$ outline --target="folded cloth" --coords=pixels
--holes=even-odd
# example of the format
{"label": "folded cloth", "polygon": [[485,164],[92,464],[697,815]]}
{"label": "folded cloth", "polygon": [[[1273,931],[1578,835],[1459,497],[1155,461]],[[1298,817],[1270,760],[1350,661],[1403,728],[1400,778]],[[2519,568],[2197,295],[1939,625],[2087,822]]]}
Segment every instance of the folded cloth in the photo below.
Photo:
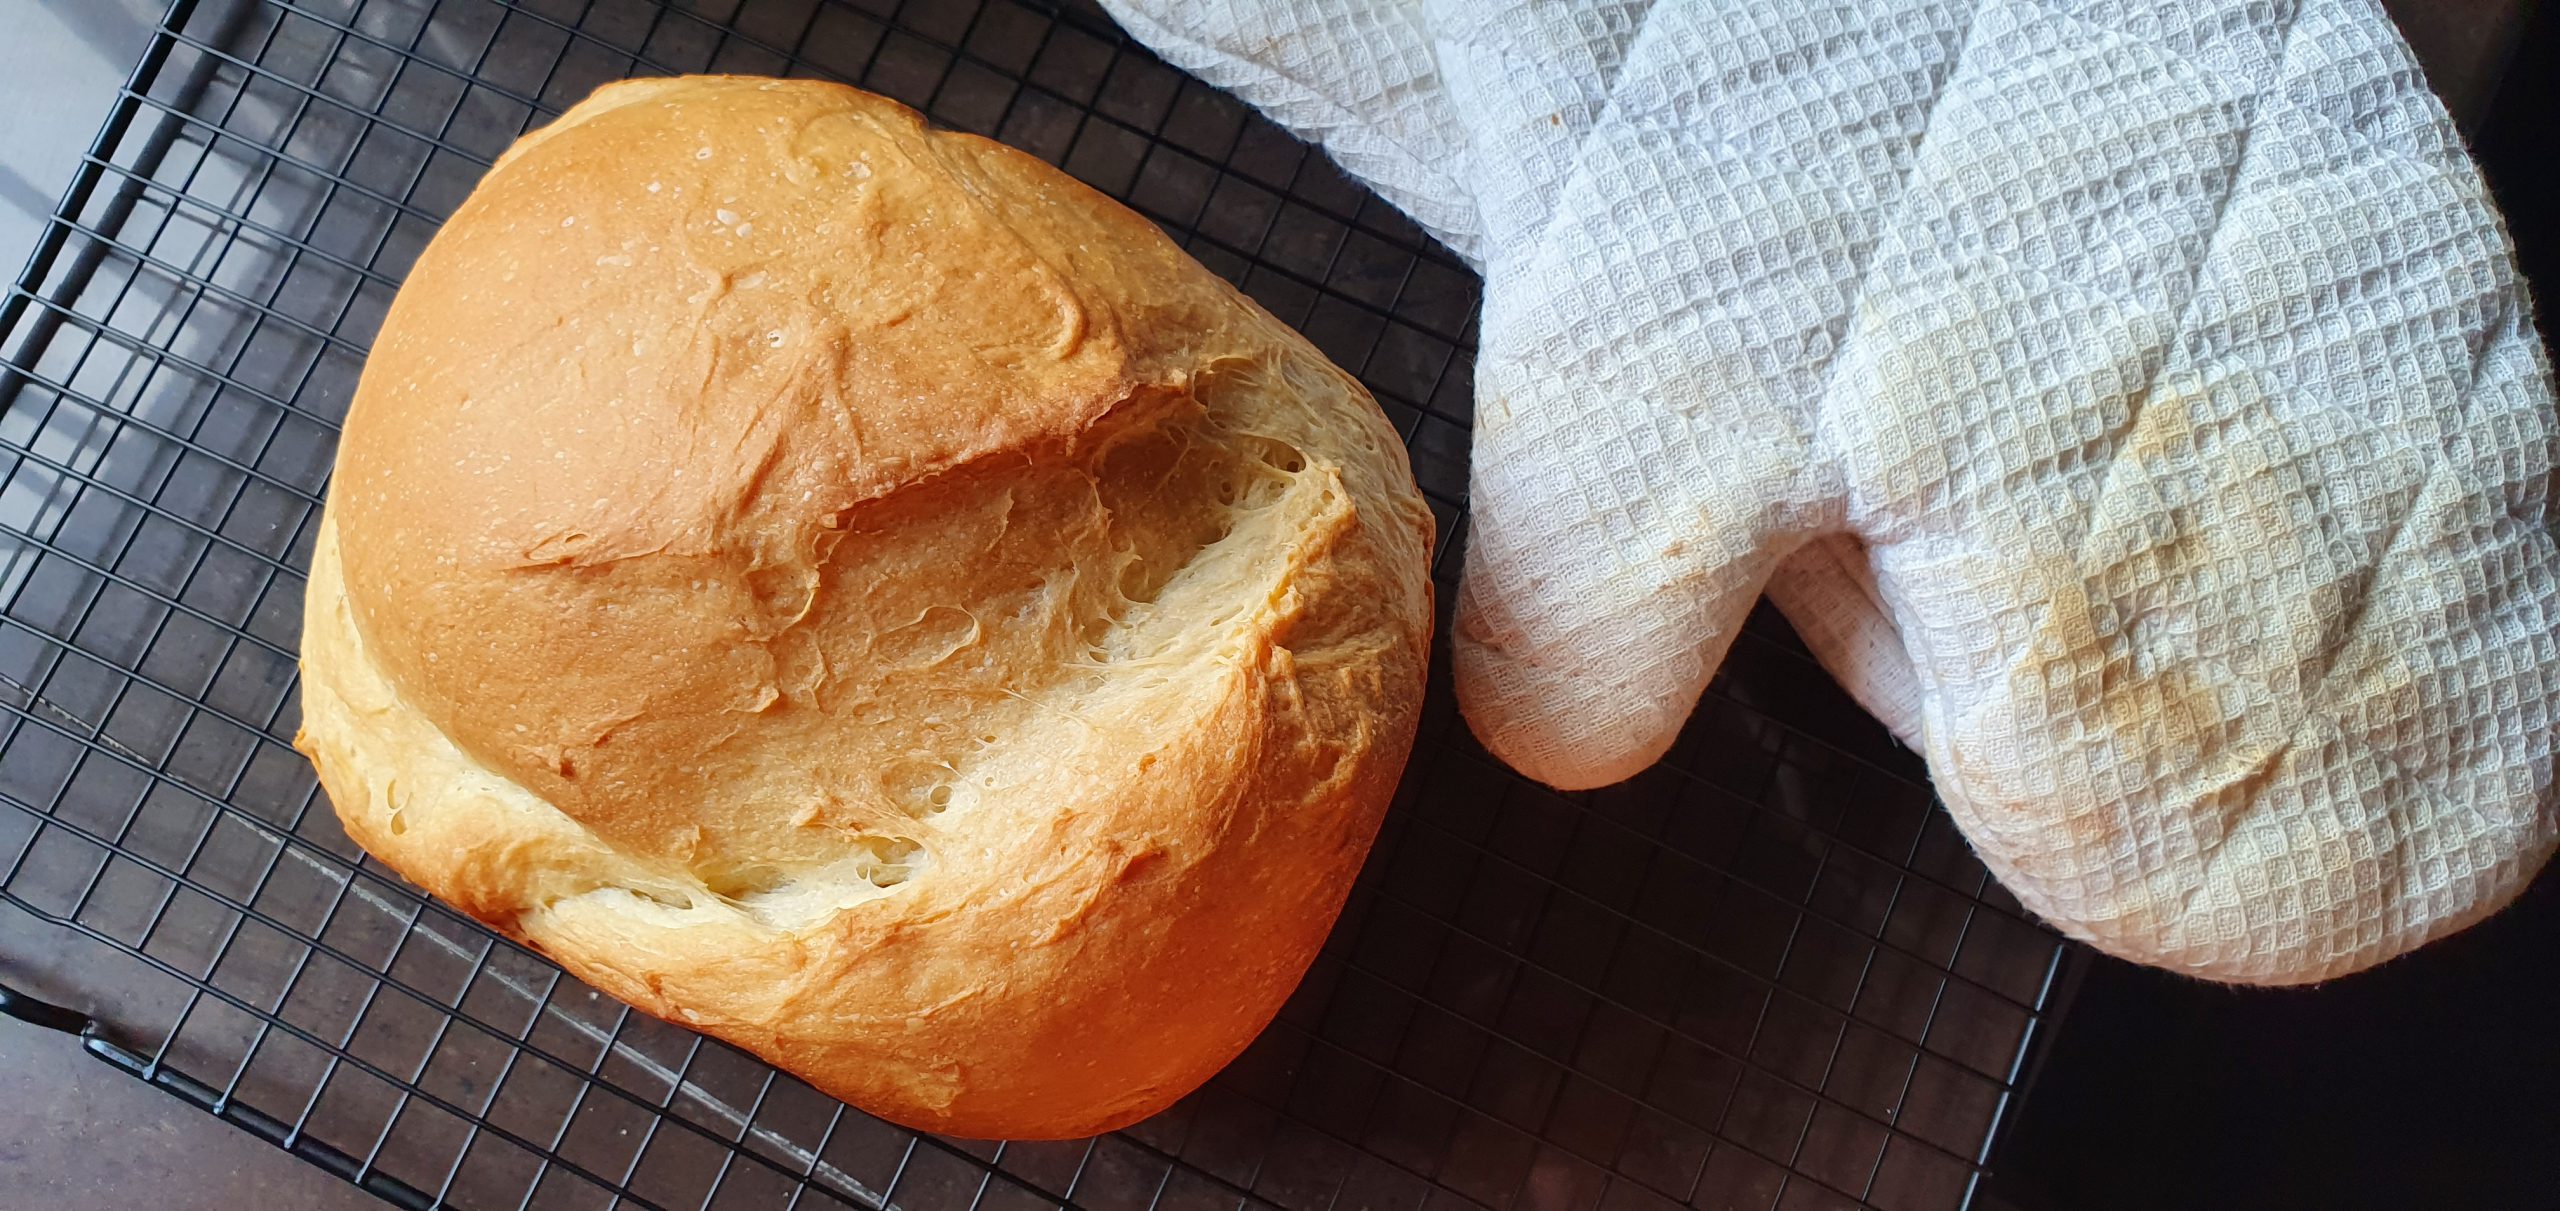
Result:
{"label": "folded cloth", "polygon": [[2552,532],[2556,426],[2550,375],[2501,224],[2443,109],[2375,0],[1104,0],[1134,36],[1325,148],[1484,274],[1468,554],[1454,639],[1461,706],[1486,746],[1531,776],[1567,789],[1622,780],[1664,752],[1764,588],[1853,692],[1927,757],[1943,800],[1989,866],[2026,906],[2067,933],[2125,957],[2231,982],[2309,982],[2375,963],[2477,919],[2516,894],[2554,846],[2553,721],[2560,674],[2560,552]]}

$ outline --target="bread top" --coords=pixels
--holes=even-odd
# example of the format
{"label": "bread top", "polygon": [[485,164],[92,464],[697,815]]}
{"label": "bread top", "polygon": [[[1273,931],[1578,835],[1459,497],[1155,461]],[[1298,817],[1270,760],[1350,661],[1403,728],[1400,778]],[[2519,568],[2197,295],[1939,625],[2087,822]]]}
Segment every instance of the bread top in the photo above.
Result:
{"label": "bread top", "polygon": [[[334,486],[354,603],[375,660],[459,746],[624,847],[676,860],[696,849],[750,861],[785,858],[814,836],[799,817],[849,824],[935,793],[930,769],[896,770],[900,785],[864,785],[909,754],[934,767],[1005,728],[987,715],[1064,668],[1117,604],[1092,562],[1127,558],[1131,580],[1207,538],[1195,501],[1207,482],[1154,485],[1137,465],[1170,460],[1202,354],[1254,318],[1150,226],[1014,151],[971,137],[929,133],[912,113],[838,88],[717,78],[619,83],[510,152],[453,218],[396,298],[351,414]],[[1116,466],[1087,475],[1091,453],[1117,438]],[[1183,462],[1188,481],[1253,470]]]}
{"label": "bread top", "polygon": [[1337,911],[1411,740],[1430,623],[1429,523],[1395,434],[1357,383],[1135,216],[1038,161],[841,86],[728,77],[613,84],[508,152],[422,255],[387,316],[345,427],[306,630],[306,741],[353,836],[408,876],[627,999],[752,1046],[887,1116],[956,1133],[1050,1135],[1100,1130],[1156,1108],[1223,1064],[1277,1008]]}

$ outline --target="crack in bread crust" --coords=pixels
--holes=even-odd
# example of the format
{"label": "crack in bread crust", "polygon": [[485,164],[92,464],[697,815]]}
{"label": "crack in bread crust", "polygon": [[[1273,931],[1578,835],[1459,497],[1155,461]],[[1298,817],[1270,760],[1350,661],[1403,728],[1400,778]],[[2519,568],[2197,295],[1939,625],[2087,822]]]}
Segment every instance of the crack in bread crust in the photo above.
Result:
{"label": "crack in bread crust", "polygon": [[430,247],[395,304],[350,414],[306,599],[303,736],[350,836],[410,879],[634,1005],[742,1044],[874,1113],[930,1130],[982,1137],[1086,1136],[1152,1113],[1206,1079],[1270,1019],[1322,942],[1374,833],[1413,737],[1430,629],[1430,523],[1394,433],[1358,384],[1143,222],[1038,162],[982,140],[930,131],[896,105],[833,86],[708,78],[611,87],[513,149]]}

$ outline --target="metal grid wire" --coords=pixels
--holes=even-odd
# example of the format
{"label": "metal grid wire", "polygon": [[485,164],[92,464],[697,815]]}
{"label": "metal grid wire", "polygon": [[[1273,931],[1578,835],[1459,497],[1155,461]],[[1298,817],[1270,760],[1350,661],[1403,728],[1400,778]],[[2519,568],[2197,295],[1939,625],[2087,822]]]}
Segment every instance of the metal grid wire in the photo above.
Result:
{"label": "metal grid wire", "polygon": [[1410,774],[1339,927],[1283,1016],[1229,1071],[1172,1111],[1115,1136],[1063,1145],[921,1138],[848,1109],[743,1053],[627,1010],[410,888],[349,843],[294,752],[299,599],[338,424],[392,293],[429,236],[508,141],[613,77],[705,69],[846,79],[1038,154],[1135,207],[1365,380],[1401,430],[1440,522],[1444,587],[1460,535],[1477,283],[1455,259],[1304,146],[1124,39],[1098,11],[1026,0],[951,3],[815,0],[180,0],[135,72],[0,320],[0,639],[0,939],[75,931],[135,961],[90,1050],[403,1205],[464,1207],[1337,1208],[1962,1207],[1971,1197],[2068,952],[1992,883],[1930,798],[1920,768],[1835,691],[1780,623],[1756,617],[1669,761],[1620,789],[1560,796],[1511,776],[1472,743],[1438,680]]}

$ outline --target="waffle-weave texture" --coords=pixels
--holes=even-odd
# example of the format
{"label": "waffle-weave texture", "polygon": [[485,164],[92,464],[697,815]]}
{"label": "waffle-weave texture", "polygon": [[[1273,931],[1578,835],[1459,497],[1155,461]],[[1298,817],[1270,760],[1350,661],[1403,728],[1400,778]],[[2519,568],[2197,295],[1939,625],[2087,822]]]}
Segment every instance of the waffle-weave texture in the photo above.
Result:
{"label": "waffle-weave texture", "polygon": [[2557,428],[2549,372],[2500,221],[2446,114],[2375,0],[1579,0],[1108,0],[1136,36],[1314,140],[1485,272],[1468,546],[1455,640],[1460,699],[1485,744],[1528,774],[1566,788],[1624,779],[1664,751],[1764,588],[1863,702],[1925,753],[1947,806],[1993,870],[2032,911],[2114,954],[2228,981],[2307,982],[2367,966],[2477,919],[2515,894],[2553,848],[2553,699],[2560,690],[2560,559],[2550,522]]}

